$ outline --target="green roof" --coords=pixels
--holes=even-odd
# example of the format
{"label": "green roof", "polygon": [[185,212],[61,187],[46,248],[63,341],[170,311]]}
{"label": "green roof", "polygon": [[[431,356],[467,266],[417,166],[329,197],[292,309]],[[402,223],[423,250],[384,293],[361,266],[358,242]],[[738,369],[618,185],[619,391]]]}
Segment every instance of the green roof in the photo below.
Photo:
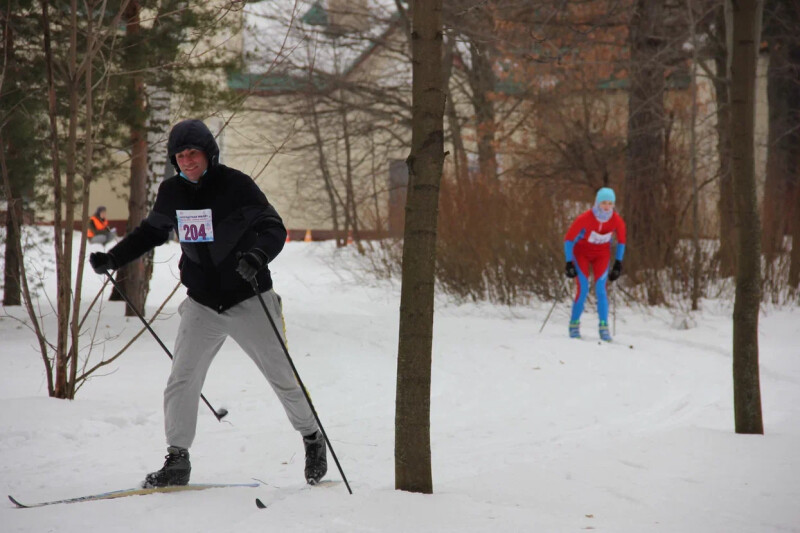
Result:
{"label": "green roof", "polygon": [[329,23],[328,16],[326,9],[317,0],[305,14],[300,17],[301,22],[314,26],[328,26]]}
{"label": "green roof", "polygon": [[[669,89],[684,89],[688,88],[691,82],[691,76],[684,71],[674,71],[667,76],[665,86]],[[598,82],[597,87],[604,90],[612,90],[625,89],[629,88],[629,78],[618,78],[614,75],[609,78]]]}

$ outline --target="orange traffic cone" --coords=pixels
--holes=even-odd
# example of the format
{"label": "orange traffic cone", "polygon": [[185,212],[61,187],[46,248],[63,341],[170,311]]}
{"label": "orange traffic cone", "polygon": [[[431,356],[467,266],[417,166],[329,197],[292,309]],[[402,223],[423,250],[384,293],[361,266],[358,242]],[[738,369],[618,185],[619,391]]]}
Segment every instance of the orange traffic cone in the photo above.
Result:
{"label": "orange traffic cone", "polygon": [[352,230],[349,230],[348,233],[346,244],[347,245],[352,245],[354,242],[353,237]]}
{"label": "orange traffic cone", "polygon": [[305,242],[312,242],[312,236],[310,228],[309,230],[308,228],[305,234],[304,241]]}
{"label": "orange traffic cone", "polygon": [[286,238],[285,243],[287,243],[291,242],[290,232],[287,229],[287,234]]}

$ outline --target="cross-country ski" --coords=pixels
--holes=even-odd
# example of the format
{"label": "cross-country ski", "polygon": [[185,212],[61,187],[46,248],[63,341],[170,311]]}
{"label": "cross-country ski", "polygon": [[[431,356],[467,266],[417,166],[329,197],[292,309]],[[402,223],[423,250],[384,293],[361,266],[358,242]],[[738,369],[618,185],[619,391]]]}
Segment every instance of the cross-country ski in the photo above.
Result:
{"label": "cross-country ski", "polygon": [[276,501],[282,500],[288,496],[289,494],[311,489],[318,488],[334,487],[340,485],[342,482],[338,480],[323,480],[313,485],[308,485],[298,488],[281,489],[281,488],[276,489],[276,497],[270,500],[266,500],[267,504],[260,498],[255,498],[255,504],[258,509],[266,509],[270,505]]}
{"label": "cross-country ski", "polygon": [[115,499],[133,496],[138,496],[161,493],[167,493],[196,491],[225,488],[258,487],[260,483],[222,483],[178,485],[162,487],[142,488],[133,488],[104,492],[91,495],[34,503],[23,503],[13,496],[8,495],[8,499],[19,508],[30,508],[41,507],[60,504],[69,504],[94,501]]}

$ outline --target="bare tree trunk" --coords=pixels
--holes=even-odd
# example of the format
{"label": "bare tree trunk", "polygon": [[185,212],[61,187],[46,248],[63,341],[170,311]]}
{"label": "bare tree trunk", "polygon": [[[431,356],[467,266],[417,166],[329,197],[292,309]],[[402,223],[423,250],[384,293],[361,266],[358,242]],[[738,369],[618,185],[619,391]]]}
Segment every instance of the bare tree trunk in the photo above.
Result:
{"label": "bare tree trunk", "polygon": [[[32,328],[36,336],[45,369],[48,395],[52,396],[55,388],[53,376],[53,366],[49,356],[48,347],[45,336],[41,328],[40,320],[36,313],[27,280],[24,262],[21,260],[19,264],[22,293],[25,305]],[[0,174],[2,178],[3,186],[7,197],[13,197],[10,177],[6,163],[3,134],[4,129],[0,128]],[[8,216],[17,235],[21,234],[22,219],[17,217],[14,210],[8,210]],[[16,257],[24,258],[21,243],[18,239],[16,242],[7,241],[7,246],[10,244],[16,246]]]}
{"label": "bare tree trunk", "polygon": [[452,96],[452,92],[450,88],[450,82],[454,57],[454,52],[456,40],[454,35],[449,35],[447,41],[443,60],[444,74],[443,84],[447,89],[446,113],[448,121],[450,136],[454,154],[453,161],[456,179],[459,183],[468,178],[468,161],[460,123]]}
{"label": "bare tree trunk", "polygon": [[726,25],[724,6],[719,6],[715,20],[718,29],[719,37],[715,42],[713,57],[715,65],[716,75],[713,80],[716,98],[717,136],[717,148],[719,164],[719,197],[718,208],[720,245],[718,255],[720,266],[720,273],[724,276],[734,276],[736,269],[736,246],[737,240],[734,219],[734,213],[735,209],[731,168],[731,141],[729,80],[727,66]]}
{"label": "bare tree trunk", "polygon": [[[345,154],[345,232],[352,231],[356,236],[358,233],[358,228],[357,205],[355,197],[351,141],[349,128],[348,105],[346,96],[344,92],[340,92],[339,112],[341,120]],[[340,239],[337,235],[337,245],[342,246],[346,244],[347,239],[346,235]]]}
{"label": "bare tree trunk", "polygon": [[[85,114],[83,125],[83,133],[85,140],[85,153],[83,183],[81,194],[81,214],[82,228],[78,255],[80,259],[85,258],[87,239],[89,189],[93,179],[94,121],[93,94],[93,70],[91,66],[84,70],[84,82]],[[77,264],[76,280],[74,292],[70,322],[70,335],[71,341],[68,354],[69,364],[69,374],[67,382],[67,398],[74,398],[77,390],[77,378],[79,363],[80,335],[80,320],[82,289],[82,282],[85,265],[85,261],[79,260]],[[84,61],[92,65],[95,45],[94,19],[90,17],[87,19],[86,40],[86,56]],[[78,85],[76,80],[75,89],[76,94]]]}
{"label": "bare tree trunk", "polygon": [[[800,167],[800,35],[797,30],[800,25],[800,4],[791,0],[773,0],[765,4],[763,39],[768,43],[770,54],[767,82],[768,86],[769,124],[767,168],[762,209],[762,243],[769,272],[779,273],[773,260],[786,251],[785,236],[794,232],[796,212],[796,190],[800,185],[798,171]],[[790,271],[800,269],[800,265],[790,265]]]}
{"label": "bare tree trunk", "polygon": [[385,190],[385,186],[383,180],[381,180],[382,174],[379,166],[386,160],[377,153],[374,133],[369,136],[370,148],[369,152],[371,172],[370,171],[371,178],[370,182],[373,202],[372,208],[375,214],[375,231],[379,238],[383,238],[384,232],[384,223],[387,222],[381,214],[383,210],[381,208],[381,192]]}
{"label": "bare tree trunk", "polygon": [[[15,220],[22,221],[22,201],[16,184],[17,180],[9,181],[9,190],[6,194],[7,205],[5,222],[6,234],[4,256],[4,265],[3,306],[17,306],[22,304],[20,287],[21,275],[20,264],[23,259],[16,250],[21,250],[21,236],[16,227]],[[3,36],[3,47],[5,54],[3,68],[4,78],[0,85],[6,84],[11,85],[16,89],[18,85],[17,76],[19,65],[15,55],[14,38],[12,25],[8,21],[9,14],[5,13],[0,19],[4,23],[2,28]],[[0,148],[9,154],[15,153],[15,144],[11,139],[7,139]],[[0,128],[4,128],[9,124],[3,123]]]}
{"label": "bare tree trunk", "polygon": [[495,87],[494,76],[489,47],[482,43],[474,41],[470,43],[472,67],[468,72],[473,93],[472,97],[476,120],[476,125],[478,160],[481,176],[485,179],[492,181],[498,177],[498,167],[495,140],[496,126],[494,104],[491,98],[491,94]]}
{"label": "bare tree trunk", "polygon": [[314,142],[317,152],[318,165],[323,179],[324,187],[328,202],[334,234],[339,236],[339,224],[338,203],[334,185],[325,151],[324,139],[319,120],[319,114],[316,101],[312,95],[307,98],[307,105],[310,112],[310,119],[309,124],[314,138]]}
{"label": "bare tree trunk", "polygon": [[[635,253],[631,260],[632,271],[657,270],[663,266],[666,243],[666,231],[672,231],[662,218],[652,215],[663,211],[665,135],[664,109],[665,69],[661,52],[664,46],[661,31],[663,20],[663,0],[637,0],[630,24],[630,74],[627,165],[625,181],[624,212],[629,231],[631,248]],[[654,305],[663,302],[663,295],[657,276],[645,275],[641,280],[646,283],[649,304]]]}
{"label": "bare tree trunk", "polygon": [[698,41],[697,43],[693,0],[687,0],[687,10],[689,15],[690,31],[690,36],[692,47],[691,89],[690,91],[691,107],[690,138],[692,197],[692,243],[693,247],[692,276],[691,309],[696,312],[699,308],[701,273],[700,231],[699,224],[699,196],[697,172],[697,137],[696,133],[698,108],[697,95]]}
{"label": "bare tree trunk", "polygon": [[398,358],[395,432],[395,485],[398,490],[426,493],[433,493],[430,441],[430,402],[435,270],[439,191],[444,159],[443,119],[445,103],[442,62],[442,0],[414,1],[412,16],[412,145],[408,160],[409,182],[404,239]]}
{"label": "bare tree trunk", "polygon": [[796,165],[792,165],[793,153],[797,150],[794,145],[798,140],[791,130],[799,126],[790,122],[790,92],[799,90],[796,80],[788,79],[787,72],[789,65],[788,48],[773,41],[770,48],[769,65],[767,79],[767,89],[769,113],[768,140],[768,149],[762,213],[763,227],[762,242],[765,259],[769,265],[781,252],[787,228],[787,197],[792,179],[791,173],[796,172]]}
{"label": "bare tree trunk", "polygon": [[[129,216],[126,226],[127,231],[131,231],[143,221],[147,214],[148,205],[147,198],[148,165],[147,160],[147,135],[144,122],[146,116],[144,82],[142,76],[137,76],[132,79],[134,99],[132,105],[136,111],[134,121],[130,131],[131,149],[129,196],[128,208]],[[137,311],[143,314],[147,293],[147,257],[142,257],[118,269],[117,274],[117,281],[130,303],[126,304],[126,316],[135,316]],[[140,22],[141,7],[139,1],[131,1],[125,13],[127,23],[126,32],[130,35],[136,35],[141,31]],[[114,291],[111,300],[122,300],[121,296]],[[132,309],[130,304],[137,309]]]}
{"label": "bare tree trunk", "polygon": [[71,281],[75,185],[77,166],[77,135],[79,106],[77,86],[78,82],[77,44],[77,0],[72,0],[70,11],[70,31],[67,72],[67,83],[69,116],[67,121],[68,129],[67,143],[65,155],[65,181],[61,201],[55,204],[56,219],[60,222],[56,230],[59,234],[63,232],[63,241],[56,238],[57,304],[57,325],[55,397],[69,400],[68,368],[69,364],[69,352],[70,312],[72,301],[72,285]]}
{"label": "bare tree trunk", "polygon": [[730,59],[730,88],[732,139],[732,167],[736,207],[736,220],[738,235],[738,262],[733,320],[733,373],[735,424],[737,433],[760,434],[764,433],[761,408],[758,350],[758,321],[761,293],[761,260],[760,227],[756,192],[754,146],[755,82],[757,56],[763,5],[762,0],[726,0],[726,9],[730,23],[728,27]]}
{"label": "bare tree trunk", "polygon": [[12,189],[13,196],[7,199],[5,252],[4,256],[5,264],[4,269],[3,306],[18,306],[22,304],[20,287],[21,275],[20,264],[23,258],[17,254],[17,250],[21,248],[21,235],[16,231],[16,227],[13,221],[13,217],[23,221],[22,201]]}
{"label": "bare tree trunk", "polygon": [[[63,195],[61,177],[61,162],[58,144],[58,133],[56,103],[56,94],[54,78],[53,58],[49,17],[49,4],[47,0],[41,0],[44,41],[44,57],[47,76],[48,99],[49,135],[49,146],[52,168],[54,201],[55,205],[54,214],[54,236],[56,263],[57,297],[57,312],[61,314],[62,308],[60,304],[61,290],[63,283],[63,276],[58,267],[63,261],[63,247],[62,211]],[[57,379],[49,380],[50,389],[49,396],[56,396],[59,389]],[[50,368],[58,375],[59,361],[56,354],[56,359],[51,368],[49,360],[45,367]],[[46,351],[42,357],[49,359]],[[58,354],[58,345],[55,352]],[[60,387],[63,391],[63,383]]]}
{"label": "bare tree trunk", "polygon": [[[792,246],[790,256],[790,265],[788,282],[790,287],[795,290],[800,288],[800,183],[795,188],[794,200],[792,210],[790,214],[792,231],[791,230]],[[800,164],[795,172],[800,173]]]}

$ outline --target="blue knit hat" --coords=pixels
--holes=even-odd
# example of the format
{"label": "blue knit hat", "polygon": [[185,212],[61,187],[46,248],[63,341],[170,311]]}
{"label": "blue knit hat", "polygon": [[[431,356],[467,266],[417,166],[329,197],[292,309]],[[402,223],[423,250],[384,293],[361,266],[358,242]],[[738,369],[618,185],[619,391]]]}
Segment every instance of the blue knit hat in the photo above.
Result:
{"label": "blue knit hat", "polygon": [[595,205],[596,205],[604,201],[609,201],[615,204],[615,194],[612,188],[604,187],[599,189],[596,195]]}

